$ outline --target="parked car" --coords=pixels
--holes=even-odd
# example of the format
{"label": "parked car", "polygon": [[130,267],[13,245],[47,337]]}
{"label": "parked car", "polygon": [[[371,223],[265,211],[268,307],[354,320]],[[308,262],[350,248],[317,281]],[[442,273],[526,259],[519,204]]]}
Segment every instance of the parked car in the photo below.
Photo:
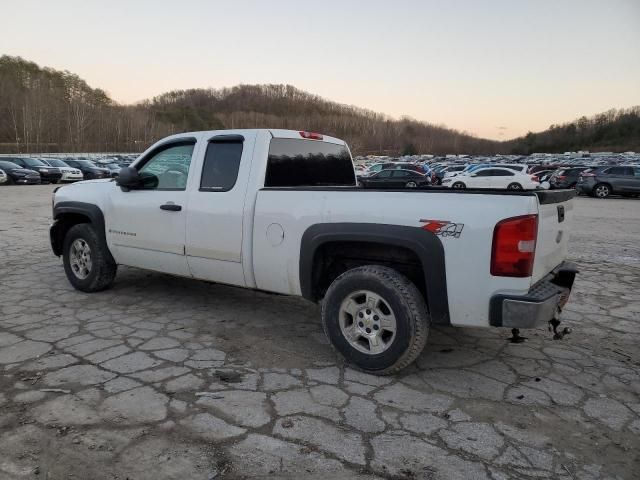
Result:
{"label": "parked car", "polygon": [[37,171],[26,169],[14,163],[4,160],[0,160],[0,168],[4,171],[7,176],[7,184],[41,184],[41,176]]}
{"label": "parked car", "polygon": [[376,174],[361,178],[359,180],[360,185],[365,188],[418,188],[430,185],[431,183],[430,177],[413,170],[396,169],[390,170],[383,170]]}
{"label": "parked car", "polygon": [[115,163],[110,163],[106,164],[102,164],[101,167],[108,169],[110,172],[111,177],[113,178],[117,177],[122,167]]}
{"label": "parked car", "polygon": [[436,175],[437,175],[437,184],[441,184],[444,178],[451,177],[455,176],[465,170],[466,165],[455,165],[449,166],[444,168],[444,169],[439,171]]}
{"label": "parked car", "polygon": [[0,184],[4,184],[7,183],[8,179],[7,175],[6,174],[3,170],[0,169]]}
{"label": "parked car", "polygon": [[583,167],[579,167],[563,168],[558,170],[551,175],[549,179],[550,184],[552,188],[576,188],[579,177],[581,173],[590,167],[581,166]]}
{"label": "parked car", "polygon": [[599,167],[581,172],[578,180],[577,187],[578,191],[599,198],[606,198],[613,194],[636,196],[640,194],[640,166],[609,166]]}
{"label": "parked car", "polygon": [[94,179],[111,178],[111,173],[109,169],[105,168],[98,167],[96,164],[89,160],[80,160],[68,158],[63,161],[68,165],[81,171],[85,180]]}
{"label": "parked car", "polygon": [[58,183],[62,177],[62,173],[58,167],[52,167],[38,159],[32,158],[12,157],[5,159],[25,169],[36,171],[40,174],[42,184],[43,183]]}
{"label": "parked car", "polygon": [[455,177],[447,178],[443,179],[443,186],[450,187],[456,189],[477,188],[520,190],[532,190],[540,188],[540,183],[537,176],[517,172],[508,168],[489,167],[475,170]]}
{"label": "parked car", "polygon": [[479,195],[442,189],[378,191],[357,188],[352,161],[345,141],[315,133],[284,130],[244,130],[188,132],[162,139],[145,152],[114,181],[100,180],[59,187],[54,193],[50,237],[53,254],[63,257],[63,269],[74,288],[89,293],[106,289],[114,282],[118,264],[171,274],[295,296],[321,303],[323,328],[335,349],[360,369],[377,374],[395,373],[413,362],[423,350],[430,325],[523,328],[536,328],[551,320],[556,329],[558,315],[568,299],[577,270],[565,260],[573,210],[571,191],[512,192],[486,191]]}
{"label": "parked car", "polygon": [[83,174],[79,169],[71,167],[63,161],[59,159],[41,159],[41,161],[53,167],[59,168],[62,174],[60,181],[63,182],[73,182],[83,180]]}

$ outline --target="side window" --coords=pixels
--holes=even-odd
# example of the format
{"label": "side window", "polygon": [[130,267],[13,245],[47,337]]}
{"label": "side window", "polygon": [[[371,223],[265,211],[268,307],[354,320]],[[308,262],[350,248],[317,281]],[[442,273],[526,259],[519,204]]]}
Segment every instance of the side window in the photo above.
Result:
{"label": "side window", "polygon": [[491,172],[493,172],[493,176],[514,176],[514,172],[508,170],[504,170],[496,169]]}
{"label": "side window", "polygon": [[393,171],[391,170],[382,170],[378,175],[377,173],[376,178],[390,178],[392,175]]}
{"label": "side window", "polygon": [[228,191],[233,188],[237,180],[243,148],[243,139],[239,137],[231,139],[214,139],[208,144],[205,156],[200,185],[200,191]]}
{"label": "side window", "polygon": [[483,170],[476,172],[476,176],[481,177],[485,177],[490,176],[492,175],[491,170]]}
{"label": "side window", "polygon": [[393,172],[393,177],[407,177],[411,175],[406,171],[402,170],[397,170]]}
{"label": "side window", "polygon": [[633,168],[634,172],[634,176],[636,177],[640,177],[640,167],[635,167]]}
{"label": "side window", "polygon": [[152,152],[139,171],[141,177],[146,190],[185,190],[193,151],[195,145],[195,141],[175,143],[160,147],[154,152]]}

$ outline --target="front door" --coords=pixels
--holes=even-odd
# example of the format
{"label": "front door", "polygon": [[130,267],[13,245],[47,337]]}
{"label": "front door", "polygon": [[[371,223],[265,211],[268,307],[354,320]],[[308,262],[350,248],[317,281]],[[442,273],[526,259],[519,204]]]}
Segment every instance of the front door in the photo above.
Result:
{"label": "front door", "polygon": [[145,156],[136,166],[143,181],[143,188],[124,191],[113,182],[105,227],[108,244],[118,263],[177,275],[190,276],[185,254],[187,183],[189,178],[191,161],[196,143],[195,138],[186,138],[169,142],[158,147]]}

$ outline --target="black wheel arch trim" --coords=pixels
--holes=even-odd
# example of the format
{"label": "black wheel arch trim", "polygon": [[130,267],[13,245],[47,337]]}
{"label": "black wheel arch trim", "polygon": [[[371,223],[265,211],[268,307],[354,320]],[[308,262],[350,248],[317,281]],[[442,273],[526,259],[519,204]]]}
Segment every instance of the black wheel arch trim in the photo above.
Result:
{"label": "black wheel arch trim", "polygon": [[309,300],[317,302],[313,282],[313,267],[316,251],[324,244],[330,242],[369,242],[404,247],[415,253],[421,262],[425,282],[427,297],[426,301],[433,324],[450,325],[450,321],[447,290],[444,248],[440,239],[434,234],[419,227],[402,226],[396,225],[361,223],[324,223],[310,226],[304,233],[301,240],[300,262],[299,271],[302,296]]}
{"label": "black wheel arch trim", "polygon": [[60,220],[66,214],[78,214],[87,217],[92,225],[96,228],[99,238],[101,239],[106,250],[111,255],[106,242],[106,237],[104,216],[102,210],[96,205],[84,202],[68,201],[56,203],[53,208],[53,217],[54,221],[50,229],[50,239],[53,252],[57,256],[62,255],[62,249],[64,238],[60,231]]}

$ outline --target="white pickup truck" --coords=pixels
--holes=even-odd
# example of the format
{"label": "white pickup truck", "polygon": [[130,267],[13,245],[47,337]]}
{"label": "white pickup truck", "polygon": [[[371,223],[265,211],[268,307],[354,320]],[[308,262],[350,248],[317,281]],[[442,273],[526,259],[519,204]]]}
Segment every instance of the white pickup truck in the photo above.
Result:
{"label": "white pickup truck", "polygon": [[88,293],[103,290],[113,283],[118,264],[204,280],[302,297],[322,304],[322,323],[332,346],[358,368],[377,374],[394,373],[411,363],[424,348],[430,324],[475,327],[533,328],[550,321],[557,327],[557,317],[568,298],[577,269],[565,261],[572,214],[572,191],[517,191],[427,189],[377,190],[357,188],[350,151],[344,141],[314,133],[283,130],[229,130],[187,133],[172,136],[155,143],[115,180],[89,180],[55,189],[53,201],[53,223],[49,233],[54,254],[62,256],[66,275],[75,288]]}

